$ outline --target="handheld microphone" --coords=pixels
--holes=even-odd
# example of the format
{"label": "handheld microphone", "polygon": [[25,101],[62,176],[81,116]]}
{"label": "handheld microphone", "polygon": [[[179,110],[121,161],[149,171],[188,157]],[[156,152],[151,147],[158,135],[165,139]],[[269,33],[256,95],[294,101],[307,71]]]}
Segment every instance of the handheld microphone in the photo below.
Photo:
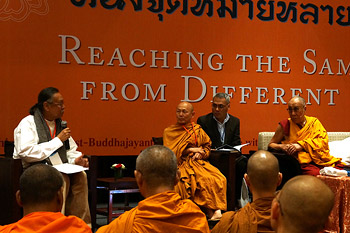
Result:
{"label": "handheld microphone", "polygon": [[[64,143],[66,151],[67,150],[71,149],[70,148],[69,139],[67,139]],[[67,127],[67,121],[61,121],[61,125],[62,129],[68,128]]]}
{"label": "handheld microphone", "polygon": [[62,129],[63,129],[67,128],[67,121],[61,121],[61,125]]}

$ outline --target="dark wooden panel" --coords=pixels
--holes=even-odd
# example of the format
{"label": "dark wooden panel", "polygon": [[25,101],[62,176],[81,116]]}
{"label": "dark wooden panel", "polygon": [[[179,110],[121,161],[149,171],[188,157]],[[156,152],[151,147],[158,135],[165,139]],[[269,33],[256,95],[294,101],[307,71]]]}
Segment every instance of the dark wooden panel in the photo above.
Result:
{"label": "dark wooden panel", "polygon": [[132,156],[110,156],[94,155],[90,155],[90,167],[88,172],[90,192],[90,206],[91,220],[93,229],[96,229],[97,226],[96,221],[96,217],[98,198],[97,191],[96,186],[97,188],[97,179],[104,177],[114,177],[114,171],[110,167],[115,163],[123,163],[127,168],[124,172],[124,176],[129,177],[133,177],[136,164],[136,160],[137,156],[136,155]]}
{"label": "dark wooden panel", "polygon": [[220,170],[222,174],[226,177],[227,181],[227,210],[230,211],[235,210],[235,201],[236,199],[235,194],[235,183],[236,175],[235,177],[236,169],[235,165],[236,163],[236,158],[240,156],[240,153],[236,151],[228,152],[230,151],[222,151],[212,150],[210,154],[209,161],[209,162]]}
{"label": "dark wooden panel", "polygon": [[21,160],[15,160],[11,158],[0,157],[0,217],[0,225],[4,225],[12,223],[18,221],[22,216],[21,212],[21,208],[17,205],[16,201],[15,194],[19,187],[19,178],[22,172]]}

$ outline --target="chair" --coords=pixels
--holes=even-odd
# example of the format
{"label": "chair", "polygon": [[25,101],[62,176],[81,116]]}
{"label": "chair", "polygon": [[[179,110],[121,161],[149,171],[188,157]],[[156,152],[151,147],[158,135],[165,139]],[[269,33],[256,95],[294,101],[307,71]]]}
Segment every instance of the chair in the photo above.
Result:
{"label": "chair", "polygon": [[[272,153],[276,156],[279,161],[280,170],[283,174],[283,177],[282,182],[278,189],[282,188],[285,182],[286,182],[291,178],[297,175],[301,174],[301,170],[299,162],[293,157],[289,156],[288,156],[282,152],[278,151],[272,151]],[[258,149],[261,150],[266,150],[268,149],[268,145],[270,141],[274,134],[274,132],[259,132],[258,139]],[[333,141],[345,139],[345,138],[350,137],[350,132],[328,132],[328,137],[330,142]]]}
{"label": "chair", "polygon": [[[268,145],[270,141],[274,134],[274,132],[259,132],[258,139],[258,149],[261,150],[267,150]],[[329,142],[333,141],[342,140],[348,137],[350,137],[350,132],[328,132],[327,135],[328,133]]]}
{"label": "chair", "polygon": [[163,145],[163,137],[152,137],[152,142],[153,140],[154,145]]}
{"label": "chair", "polygon": [[4,149],[5,157],[10,158],[14,157],[13,156],[14,148],[14,141],[9,141],[5,140]]}

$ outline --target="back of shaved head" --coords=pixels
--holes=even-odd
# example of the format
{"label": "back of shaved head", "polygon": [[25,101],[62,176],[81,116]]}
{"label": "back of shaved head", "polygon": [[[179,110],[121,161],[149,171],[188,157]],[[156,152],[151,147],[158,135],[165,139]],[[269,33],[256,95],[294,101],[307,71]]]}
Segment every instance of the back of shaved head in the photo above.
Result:
{"label": "back of shaved head", "polygon": [[294,228],[294,232],[319,232],[324,225],[333,207],[334,201],[334,195],[330,188],[321,180],[312,176],[303,175],[292,178],[285,184],[279,196],[281,212],[285,227]]}
{"label": "back of shaved head", "polygon": [[258,191],[275,191],[279,181],[279,166],[278,161],[274,155],[267,151],[260,150],[256,152],[249,158],[247,166],[247,172],[250,182],[254,187]]}
{"label": "back of shaved head", "polygon": [[30,167],[25,170],[22,174],[20,178],[20,190],[21,202],[25,205],[34,205],[42,203],[48,203],[54,199],[59,191],[63,185],[63,178],[59,171],[51,166],[42,164],[38,164]]}
{"label": "back of shaved head", "polygon": [[143,150],[137,158],[136,163],[136,170],[142,174],[144,180],[150,188],[155,188],[159,186],[168,186],[171,190],[174,186],[176,177],[177,169],[177,161],[176,157],[173,152],[168,148],[164,146],[157,145],[146,148],[148,149]]}

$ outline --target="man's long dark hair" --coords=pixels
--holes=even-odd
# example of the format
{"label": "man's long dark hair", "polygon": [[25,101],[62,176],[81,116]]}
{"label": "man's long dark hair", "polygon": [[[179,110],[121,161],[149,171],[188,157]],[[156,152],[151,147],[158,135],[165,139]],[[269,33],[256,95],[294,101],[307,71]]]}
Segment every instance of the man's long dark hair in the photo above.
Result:
{"label": "man's long dark hair", "polygon": [[42,112],[43,112],[43,104],[45,101],[50,102],[50,99],[52,102],[52,98],[54,94],[59,92],[59,90],[57,88],[53,87],[49,87],[44,89],[39,93],[38,98],[38,102],[30,108],[29,113],[32,115],[34,115],[35,110],[38,109]]}

